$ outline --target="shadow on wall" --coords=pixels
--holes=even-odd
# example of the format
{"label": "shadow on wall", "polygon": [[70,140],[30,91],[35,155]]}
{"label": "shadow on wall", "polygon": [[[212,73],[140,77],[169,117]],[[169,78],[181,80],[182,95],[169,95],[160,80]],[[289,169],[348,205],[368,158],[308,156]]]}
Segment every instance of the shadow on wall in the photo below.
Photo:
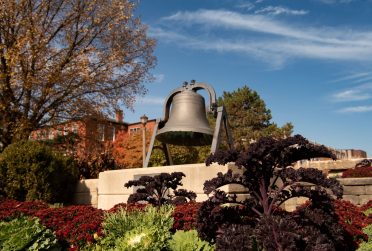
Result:
{"label": "shadow on wall", "polygon": [[87,180],[82,180],[78,181],[78,182],[75,193],[73,199],[73,204],[84,205],[90,205],[96,208],[97,208],[98,204],[98,179],[89,179]]}

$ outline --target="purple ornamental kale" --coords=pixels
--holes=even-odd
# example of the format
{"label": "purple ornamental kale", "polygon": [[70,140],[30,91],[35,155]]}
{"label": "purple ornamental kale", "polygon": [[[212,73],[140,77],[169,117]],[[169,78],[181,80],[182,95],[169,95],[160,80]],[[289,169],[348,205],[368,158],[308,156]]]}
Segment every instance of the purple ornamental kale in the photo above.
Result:
{"label": "purple ornamental kale", "polygon": [[[134,186],[138,186],[139,187],[136,192],[130,195],[128,199],[128,203],[135,203],[141,201],[145,201],[151,204],[158,206],[165,204],[180,204],[195,200],[196,194],[193,192],[188,191],[184,189],[177,189],[178,186],[183,186],[181,181],[185,174],[181,172],[174,172],[170,174],[168,173],[161,173],[157,175],[153,176],[143,176],[136,180],[132,180],[127,182],[124,186],[127,188]],[[173,190],[173,194],[171,193]]]}

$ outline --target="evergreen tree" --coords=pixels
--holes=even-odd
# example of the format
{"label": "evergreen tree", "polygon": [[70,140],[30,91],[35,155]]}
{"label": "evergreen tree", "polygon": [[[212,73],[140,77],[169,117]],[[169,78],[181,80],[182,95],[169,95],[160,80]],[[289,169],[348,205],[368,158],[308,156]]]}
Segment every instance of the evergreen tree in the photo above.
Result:
{"label": "evergreen tree", "polygon": [[224,92],[218,101],[220,105],[224,105],[228,114],[229,122],[232,132],[235,146],[239,148],[259,139],[266,136],[271,136],[275,138],[285,138],[291,135],[294,126],[290,123],[287,123],[281,127],[271,121],[272,118],[270,109],[267,108],[265,102],[260,97],[258,93],[246,86],[244,86],[232,92]]}

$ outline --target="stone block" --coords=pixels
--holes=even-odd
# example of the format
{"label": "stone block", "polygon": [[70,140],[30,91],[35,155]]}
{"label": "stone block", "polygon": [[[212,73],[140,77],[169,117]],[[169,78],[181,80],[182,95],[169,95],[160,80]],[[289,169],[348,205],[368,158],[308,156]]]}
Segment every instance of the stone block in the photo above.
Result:
{"label": "stone block", "polygon": [[354,204],[357,205],[361,204],[360,203],[360,199],[359,196],[355,195],[345,195],[344,194],[343,199],[349,201]]}
{"label": "stone block", "polygon": [[366,204],[368,201],[372,200],[372,195],[360,195],[359,197],[359,201],[360,205]]}
{"label": "stone block", "polygon": [[367,185],[365,186],[366,194],[367,195],[372,195],[372,183],[371,185]]}
{"label": "stone block", "polygon": [[362,186],[343,186],[344,191],[344,195],[364,195],[366,194],[366,190],[364,185],[360,185]]}

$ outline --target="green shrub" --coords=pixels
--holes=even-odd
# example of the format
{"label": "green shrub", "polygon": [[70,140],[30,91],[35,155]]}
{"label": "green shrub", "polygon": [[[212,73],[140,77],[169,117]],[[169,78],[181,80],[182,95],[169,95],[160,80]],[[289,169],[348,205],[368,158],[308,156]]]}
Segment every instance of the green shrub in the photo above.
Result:
{"label": "green shrub", "polygon": [[49,203],[64,202],[68,202],[76,183],[78,175],[77,171],[72,159],[64,156],[59,153],[53,152],[52,149],[41,143],[30,141],[22,141],[10,145],[1,153],[0,158],[0,189],[0,194],[2,193],[9,198],[22,201],[27,200],[42,200]]}
{"label": "green shrub", "polygon": [[121,208],[115,213],[106,213],[103,223],[103,230],[105,237],[100,242],[100,247],[95,250],[161,250],[167,247],[168,240],[172,237],[170,231],[173,225],[172,213],[174,208],[168,204],[160,207],[155,207],[149,206],[142,210],[136,210],[128,212]]}
{"label": "green shrub", "polygon": [[372,214],[372,208],[370,208],[366,210],[363,212],[366,216],[370,216],[368,215]]}
{"label": "green shrub", "polygon": [[366,242],[362,242],[359,246],[358,250],[356,251],[368,251],[372,250],[372,224],[371,224],[364,228],[363,227],[363,232],[368,235],[368,241]]}
{"label": "green shrub", "polygon": [[368,225],[367,227],[363,228],[363,232],[368,235],[368,239],[370,243],[371,242],[372,244],[372,224]]}
{"label": "green shrub", "polygon": [[182,251],[186,250],[191,251],[212,251],[215,249],[214,246],[207,242],[202,240],[199,238],[196,230],[191,230],[187,231],[179,230],[173,235],[171,240],[169,242],[169,249],[173,251]]}
{"label": "green shrub", "polygon": [[14,219],[8,222],[0,222],[0,250],[10,250],[14,251],[19,250],[61,250],[56,237],[51,230],[46,228],[42,225],[40,223],[38,218],[28,218],[23,216],[19,218]]}

